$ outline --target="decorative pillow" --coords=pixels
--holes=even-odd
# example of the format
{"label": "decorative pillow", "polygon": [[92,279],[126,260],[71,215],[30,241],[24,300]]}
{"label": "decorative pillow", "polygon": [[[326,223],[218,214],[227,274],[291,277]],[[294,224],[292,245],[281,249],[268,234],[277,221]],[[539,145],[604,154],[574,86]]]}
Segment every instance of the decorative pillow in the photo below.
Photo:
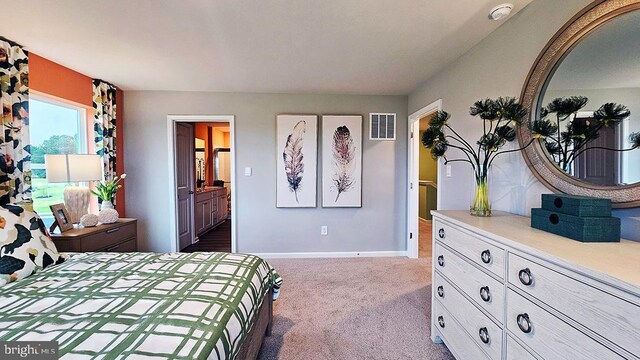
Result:
{"label": "decorative pillow", "polygon": [[0,206],[0,288],[8,283],[25,278],[38,271],[52,265],[64,262],[67,258],[59,254],[53,242],[49,237],[43,222],[35,212],[29,211],[18,205],[8,204]]}

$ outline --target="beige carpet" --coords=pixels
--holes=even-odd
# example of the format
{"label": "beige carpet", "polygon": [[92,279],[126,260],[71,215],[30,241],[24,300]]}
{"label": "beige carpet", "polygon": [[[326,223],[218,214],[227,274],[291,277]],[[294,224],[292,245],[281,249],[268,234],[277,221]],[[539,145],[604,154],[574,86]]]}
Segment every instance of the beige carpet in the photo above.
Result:
{"label": "beige carpet", "polygon": [[275,259],[268,260],[283,277],[284,281],[281,297],[274,304],[274,324],[272,336],[265,339],[259,359],[289,359],[293,360],[338,359],[453,359],[446,347],[432,343],[430,339],[430,294],[431,288],[430,259],[384,258],[355,258],[351,259]]}

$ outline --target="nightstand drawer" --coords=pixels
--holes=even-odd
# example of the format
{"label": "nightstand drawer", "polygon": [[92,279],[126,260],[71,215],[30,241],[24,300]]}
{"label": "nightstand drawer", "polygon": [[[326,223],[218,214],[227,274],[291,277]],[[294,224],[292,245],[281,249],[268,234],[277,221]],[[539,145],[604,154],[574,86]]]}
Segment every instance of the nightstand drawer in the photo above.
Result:
{"label": "nightstand drawer", "polygon": [[132,239],[125,242],[119,244],[113,245],[107,248],[99,250],[101,252],[136,252],[137,248],[136,239]]}
{"label": "nightstand drawer", "polygon": [[82,251],[85,252],[99,251],[101,250],[117,244],[125,240],[136,237],[136,227],[134,223],[130,223],[126,224],[123,224],[100,231],[87,236],[82,240]]}

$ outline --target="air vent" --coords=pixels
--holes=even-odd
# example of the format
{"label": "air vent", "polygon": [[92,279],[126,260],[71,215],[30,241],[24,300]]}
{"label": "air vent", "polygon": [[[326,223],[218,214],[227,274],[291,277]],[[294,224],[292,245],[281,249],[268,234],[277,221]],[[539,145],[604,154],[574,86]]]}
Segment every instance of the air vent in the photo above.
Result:
{"label": "air vent", "polygon": [[396,126],[396,113],[370,113],[370,140],[395,140]]}

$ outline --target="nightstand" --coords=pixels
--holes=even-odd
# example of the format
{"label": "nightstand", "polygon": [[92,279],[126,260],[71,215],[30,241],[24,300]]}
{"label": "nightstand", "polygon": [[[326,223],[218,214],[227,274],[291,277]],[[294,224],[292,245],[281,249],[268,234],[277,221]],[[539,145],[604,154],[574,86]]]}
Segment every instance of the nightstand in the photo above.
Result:
{"label": "nightstand", "polygon": [[94,227],[82,228],[75,228],[61,233],[52,233],[51,238],[54,242],[59,252],[133,252],[137,251],[137,220],[133,219],[121,218],[118,222],[111,224],[99,225]]}

